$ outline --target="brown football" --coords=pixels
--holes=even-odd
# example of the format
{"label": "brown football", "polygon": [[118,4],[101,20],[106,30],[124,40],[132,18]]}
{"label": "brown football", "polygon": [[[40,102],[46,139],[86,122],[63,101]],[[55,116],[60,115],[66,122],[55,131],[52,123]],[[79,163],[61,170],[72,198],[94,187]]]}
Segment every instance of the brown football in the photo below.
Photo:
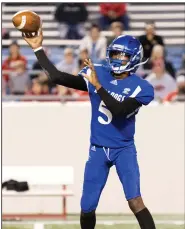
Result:
{"label": "brown football", "polygon": [[12,21],[14,25],[19,31],[24,32],[37,32],[40,26],[40,21],[41,23],[40,17],[35,13],[29,10],[23,10],[25,11],[20,11],[15,14],[12,19]]}

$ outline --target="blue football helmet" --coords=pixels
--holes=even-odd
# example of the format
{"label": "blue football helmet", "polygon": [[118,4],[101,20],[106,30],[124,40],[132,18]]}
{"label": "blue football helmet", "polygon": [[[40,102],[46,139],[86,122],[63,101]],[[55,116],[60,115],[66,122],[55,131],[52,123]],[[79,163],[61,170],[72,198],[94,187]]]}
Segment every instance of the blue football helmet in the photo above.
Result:
{"label": "blue football helmet", "polygon": [[[140,42],[135,37],[128,35],[122,35],[113,40],[113,42],[108,46],[107,50],[107,54],[106,58],[108,63],[108,65],[111,69],[112,72],[116,74],[120,74],[124,72],[129,72],[134,73],[140,65],[144,64],[148,61],[146,60],[145,62],[141,62],[143,58],[143,48]],[[121,58],[122,56],[126,56],[127,58],[126,60]]]}

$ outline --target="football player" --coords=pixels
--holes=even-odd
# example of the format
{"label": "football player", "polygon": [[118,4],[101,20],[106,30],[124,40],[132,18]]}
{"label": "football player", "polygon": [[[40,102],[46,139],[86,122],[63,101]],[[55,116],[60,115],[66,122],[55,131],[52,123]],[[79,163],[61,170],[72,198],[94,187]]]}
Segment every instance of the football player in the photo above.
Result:
{"label": "football player", "polygon": [[138,40],[131,36],[125,35],[117,37],[109,46],[107,50],[107,63],[105,66],[100,64],[96,65],[89,60],[85,61],[86,67],[80,71],[79,75],[75,76],[64,72],[58,71],[45,54],[42,45],[43,37],[41,28],[39,34],[33,38],[31,33],[23,34],[25,40],[33,50],[40,64],[48,77],[53,83],[80,90],[89,92],[90,100],[92,107],[91,132],[89,158],[85,166],[83,190],[81,201],[81,212],[80,221],[82,229],[95,229],[96,217],[95,213],[101,193],[106,183],[110,168],[115,166],[127,200],[130,208],[135,215],[139,223],[141,229],[155,229],[155,225],[152,216],[142,200],[140,189],[140,176],[136,148],[134,143],[135,123],[135,117],[139,110],[143,105],[147,105],[154,99],[154,89],[148,82],[138,77],[135,73],[140,64],[145,64],[142,62],[143,54],[143,50],[142,46]]}

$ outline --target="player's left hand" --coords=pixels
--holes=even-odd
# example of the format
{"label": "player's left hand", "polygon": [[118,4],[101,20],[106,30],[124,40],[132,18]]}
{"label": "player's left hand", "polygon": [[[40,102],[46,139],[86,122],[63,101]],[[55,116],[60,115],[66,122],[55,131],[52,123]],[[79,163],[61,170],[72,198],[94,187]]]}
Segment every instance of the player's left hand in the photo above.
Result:
{"label": "player's left hand", "polygon": [[99,83],[97,75],[93,64],[90,59],[85,59],[84,64],[90,68],[91,69],[91,73],[92,74],[88,75],[84,73],[81,74],[91,83],[91,84],[95,86],[97,90],[101,88],[101,84]]}

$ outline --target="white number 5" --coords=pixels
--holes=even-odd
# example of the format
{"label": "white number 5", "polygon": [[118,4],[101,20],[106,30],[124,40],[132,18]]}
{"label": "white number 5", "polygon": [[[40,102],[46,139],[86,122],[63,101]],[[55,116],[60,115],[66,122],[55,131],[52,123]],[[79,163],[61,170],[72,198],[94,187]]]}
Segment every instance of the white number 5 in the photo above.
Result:
{"label": "white number 5", "polygon": [[98,120],[101,124],[105,125],[109,124],[112,120],[112,115],[110,111],[104,106],[106,106],[102,100],[99,106],[99,111],[104,114],[107,118],[107,120],[105,120],[100,116],[99,115]]}

